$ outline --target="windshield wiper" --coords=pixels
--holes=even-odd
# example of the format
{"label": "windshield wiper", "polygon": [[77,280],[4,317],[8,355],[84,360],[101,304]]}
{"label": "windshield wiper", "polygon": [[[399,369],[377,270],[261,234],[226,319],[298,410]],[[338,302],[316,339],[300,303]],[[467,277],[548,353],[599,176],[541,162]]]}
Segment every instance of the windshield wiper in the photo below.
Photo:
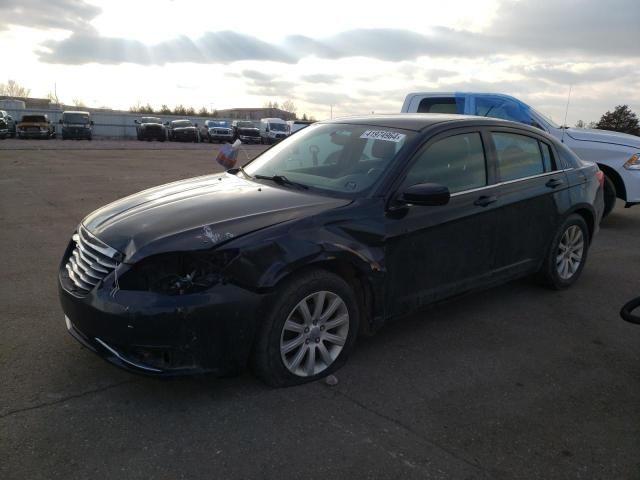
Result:
{"label": "windshield wiper", "polygon": [[286,176],[282,175],[276,175],[270,176],[257,174],[252,177],[258,179],[270,180],[280,185],[288,185],[300,188],[307,190],[309,187],[303,184],[289,180]]}

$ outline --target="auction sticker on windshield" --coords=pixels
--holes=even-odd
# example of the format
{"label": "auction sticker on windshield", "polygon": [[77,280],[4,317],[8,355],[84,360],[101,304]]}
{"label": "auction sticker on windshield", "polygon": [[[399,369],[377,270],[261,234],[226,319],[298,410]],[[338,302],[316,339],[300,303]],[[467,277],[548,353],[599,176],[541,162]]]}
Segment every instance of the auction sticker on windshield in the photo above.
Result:
{"label": "auction sticker on windshield", "polygon": [[398,133],[390,131],[374,130],[367,130],[359,137],[361,138],[390,141],[396,143],[401,141],[407,136],[404,134]]}

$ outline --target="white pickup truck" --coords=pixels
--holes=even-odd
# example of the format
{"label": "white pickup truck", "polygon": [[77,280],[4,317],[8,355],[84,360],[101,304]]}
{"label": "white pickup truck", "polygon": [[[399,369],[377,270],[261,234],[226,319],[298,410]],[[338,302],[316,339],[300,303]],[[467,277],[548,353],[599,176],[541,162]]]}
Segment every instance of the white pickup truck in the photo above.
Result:
{"label": "white pickup truck", "polygon": [[492,117],[524,123],[541,129],[561,140],[582,159],[597,163],[605,175],[605,216],[615,207],[616,197],[626,201],[625,208],[640,203],[640,137],[611,131],[591,129],[564,128],[523,102],[513,97],[502,94],[474,93],[457,93],[410,93],[406,97],[401,111],[405,113],[452,113]]}

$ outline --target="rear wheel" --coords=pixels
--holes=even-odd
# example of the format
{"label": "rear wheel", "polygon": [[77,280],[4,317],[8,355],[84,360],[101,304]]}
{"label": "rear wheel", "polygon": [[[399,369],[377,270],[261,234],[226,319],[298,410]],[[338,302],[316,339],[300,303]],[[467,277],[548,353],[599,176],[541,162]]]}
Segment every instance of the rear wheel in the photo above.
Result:
{"label": "rear wheel", "polygon": [[617,195],[617,191],[614,182],[605,174],[604,181],[604,205],[603,218],[607,216],[611,212],[615,206]]}
{"label": "rear wheel", "polygon": [[276,295],[276,300],[259,331],[252,357],[253,369],[258,376],[271,386],[289,386],[314,381],[327,375],[339,368],[345,361],[355,342],[358,329],[359,311],[353,290],[341,277],[325,271],[317,270],[293,278],[280,287]]}
{"label": "rear wheel", "polygon": [[561,225],[554,238],[542,268],[539,273],[540,278],[544,284],[553,289],[562,289],[567,288],[577,281],[584,267],[587,257],[589,242],[589,232],[588,227],[583,217],[577,214],[572,214]]}

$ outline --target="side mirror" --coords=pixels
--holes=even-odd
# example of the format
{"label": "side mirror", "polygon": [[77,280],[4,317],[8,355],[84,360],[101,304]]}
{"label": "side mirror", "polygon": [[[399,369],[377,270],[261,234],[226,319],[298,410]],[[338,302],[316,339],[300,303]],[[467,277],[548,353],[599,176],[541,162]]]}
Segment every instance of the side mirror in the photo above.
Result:
{"label": "side mirror", "polygon": [[630,301],[624,305],[620,312],[621,317],[626,321],[631,323],[640,324],[640,312],[637,314],[632,314],[633,310],[637,309],[640,305],[640,296]]}
{"label": "side mirror", "polygon": [[169,126],[170,122],[165,122],[164,124],[165,126]]}
{"label": "side mirror", "polygon": [[94,125],[94,121],[92,119],[90,122],[90,125],[94,126],[92,125]]}
{"label": "side mirror", "polygon": [[59,119],[58,123],[61,124],[63,123],[63,120],[61,119]]}
{"label": "side mirror", "polygon": [[194,126],[197,127],[198,127],[198,123],[195,123]]}
{"label": "side mirror", "polygon": [[401,195],[399,199],[402,203],[424,206],[439,206],[447,204],[450,199],[450,193],[448,187],[439,184],[431,183],[425,183],[421,184],[418,184],[407,187]]}
{"label": "side mirror", "polygon": [[134,122],[135,124],[139,124],[140,123],[138,119],[135,119]]}

